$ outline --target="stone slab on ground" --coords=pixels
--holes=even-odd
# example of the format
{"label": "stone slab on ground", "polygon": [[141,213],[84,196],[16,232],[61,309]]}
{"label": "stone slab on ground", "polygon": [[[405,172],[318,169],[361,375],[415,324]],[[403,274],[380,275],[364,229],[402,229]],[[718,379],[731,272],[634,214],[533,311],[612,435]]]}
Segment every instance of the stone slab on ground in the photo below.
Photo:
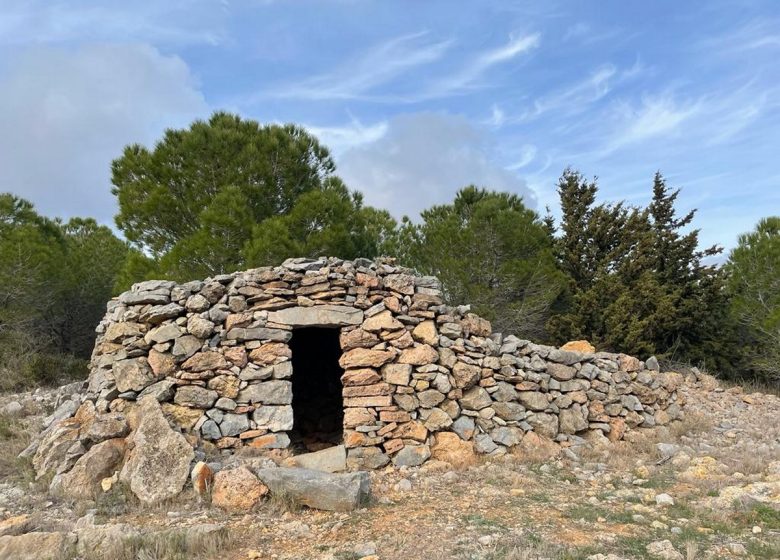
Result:
{"label": "stone slab on ground", "polygon": [[366,505],[370,497],[370,482],[368,472],[360,471],[352,473],[335,474],[300,468],[278,467],[280,468],[258,469],[256,473],[259,479],[270,489],[271,495],[284,496],[301,505],[316,509],[334,511],[350,511]]}

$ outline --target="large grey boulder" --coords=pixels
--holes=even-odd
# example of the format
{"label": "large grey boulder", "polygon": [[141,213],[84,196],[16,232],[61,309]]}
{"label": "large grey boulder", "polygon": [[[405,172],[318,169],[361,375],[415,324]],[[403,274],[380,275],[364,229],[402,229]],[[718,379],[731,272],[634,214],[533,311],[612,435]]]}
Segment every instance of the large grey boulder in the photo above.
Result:
{"label": "large grey boulder", "polygon": [[162,412],[159,402],[151,395],[140,400],[137,412],[139,421],[137,429],[130,437],[133,447],[129,460],[125,464],[120,474],[120,479],[128,484],[132,492],[144,503],[156,503],[175,496],[180,493],[189,476],[189,467],[194,455],[194,451],[183,435],[172,430]]}
{"label": "large grey boulder", "polygon": [[304,505],[316,509],[334,511],[350,511],[366,505],[370,498],[370,482],[368,473],[364,471],[351,473],[333,474],[308,469],[279,467],[279,468],[258,469],[256,473],[259,479],[269,488],[271,495],[285,496],[300,505]]}

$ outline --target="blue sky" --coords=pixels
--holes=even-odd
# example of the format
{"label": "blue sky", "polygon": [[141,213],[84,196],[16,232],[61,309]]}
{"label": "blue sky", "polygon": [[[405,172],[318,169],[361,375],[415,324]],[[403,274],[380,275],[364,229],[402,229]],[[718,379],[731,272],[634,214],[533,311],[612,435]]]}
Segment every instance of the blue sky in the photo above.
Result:
{"label": "blue sky", "polygon": [[0,188],[30,198],[48,215],[91,215],[109,224],[117,208],[110,193],[109,164],[129,142],[152,144],[166,127],[181,127],[220,108],[265,122],[295,122],[306,126],[332,148],[342,177],[371,204],[388,208],[397,218],[452,199],[456,189],[470,183],[521,194],[541,214],[547,204],[556,210],[555,180],[567,165],[599,179],[602,200],[646,204],[654,171],[661,169],[673,186],[681,187],[680,212],[697,207],[703,244],[731,245],[762,216],[780,214],[780,4],[771,1],[647,2],[604,1],[553,2],[296,0],[86,2],[78,0],[1,0],[0,15]]}

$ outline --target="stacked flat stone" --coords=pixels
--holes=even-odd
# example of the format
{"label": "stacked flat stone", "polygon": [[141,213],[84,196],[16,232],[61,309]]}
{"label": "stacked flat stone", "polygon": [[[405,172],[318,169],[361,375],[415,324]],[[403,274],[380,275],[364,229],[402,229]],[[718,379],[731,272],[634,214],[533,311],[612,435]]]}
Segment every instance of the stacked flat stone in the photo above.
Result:
{"label": "stacked flat stone", "polygon": [[518,444],[529,430],[560,441],[595,435],[621,440],[627,429],[668,423],[682,414],[676,390],[682,379],[678,374],[658,372],[637,359],[623,354],[571,352],[492,332],[489,322],[471,313],[469,307],[444,305],[439,281],[394,265],[392,261],[391,260],[288,259],[281,266],[256,269],[183,284],[166,281],[144,281],[111,301],[100,325],[92,360],[88,396],[99,413],[122,412],[144,395],[155,395],[170,421],[191,436],[194,446],[206,440],[227,451],[239,448],[282,449],[290,445],[289,431],[293,429],[291,351],[288,344],[297,326],[340,327],[345,442],[350,468],[380,468],[391,461],[397,465],[419,465],[428,458],[437,432],[455,432],[482,453],[499,454]]}

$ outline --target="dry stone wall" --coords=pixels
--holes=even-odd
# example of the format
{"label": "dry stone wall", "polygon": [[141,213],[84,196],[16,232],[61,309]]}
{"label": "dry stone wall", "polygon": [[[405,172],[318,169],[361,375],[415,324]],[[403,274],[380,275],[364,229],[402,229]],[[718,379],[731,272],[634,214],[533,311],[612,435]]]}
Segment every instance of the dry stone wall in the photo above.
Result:
{"label": "dry stone wall", "polygon": [[621,439],[628,429],[666,424],[682,415],[676,389],[681,381],[679,374],[659,372],[654,359],[647,364],[624,354],[581,353],[540,345],[492,331],[489,322],[471,313],[468,306],[450,307],[443,303],[441,287],[436,278],[419,276],[388,261],[290,259],[278,267],[256,269],[183,284],[166,281],[150,281],[137,284],[110,302],[97,331],[87,398],[94,402],[97,414],[125,412],[142,396],[154,395],[169,421],[180,428],[193,445],[223,448],[288,449],[293,422],[292,354],[289,343],[297,327],[316,326],[340,329],[344,417],[343,436],[349,468],[378,468],[392,462],[397,465],[419,465],[429,458],[438,433],[452,431],[482,454],[500,454],[518,444],[529,431],[563,442],[585,437]]}

